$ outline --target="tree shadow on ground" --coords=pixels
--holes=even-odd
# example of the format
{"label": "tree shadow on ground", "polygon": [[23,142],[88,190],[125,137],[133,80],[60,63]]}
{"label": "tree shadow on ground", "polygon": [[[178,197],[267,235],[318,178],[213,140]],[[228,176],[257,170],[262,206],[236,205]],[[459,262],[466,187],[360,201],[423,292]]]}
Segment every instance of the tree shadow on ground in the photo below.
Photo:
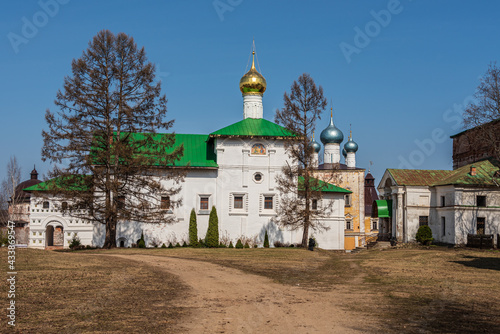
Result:
{"label": "tree shadow on ground", "polygon": [[402,298],[393,297],[392,316],[387,325],[387,333],[446,333],[459,334],[468,333],[498,333],[500,318],[499,314],[485,303],[471,303],[467,304],[449,300],[435,299],[424,301],[412,301]]}
{"label": "tree shadow on ground", "polygon": [[484,257],[468,256],[464,256],[464,259],[470,259],[472,260],[454,261],[450,261],[452,262],[466,266],[471,267],[482,269],[487,269],[500,271],[500,258],[496,257]]}

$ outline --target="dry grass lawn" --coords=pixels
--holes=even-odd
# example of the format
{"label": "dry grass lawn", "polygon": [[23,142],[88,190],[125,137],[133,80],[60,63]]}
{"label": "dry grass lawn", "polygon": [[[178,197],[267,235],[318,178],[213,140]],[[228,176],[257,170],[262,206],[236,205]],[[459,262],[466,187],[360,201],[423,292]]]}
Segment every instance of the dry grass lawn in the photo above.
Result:
{"label": "dry grass lawn", "polygon": [[[165,249],[124,249],[69,252],[54,252],[30,250],[18,250],[17,268],[18,272],[18,329],[24,333],[143,332],[171,332],[191,311],[186,308],[174,307],[171,302],[182,297],[187,288],[172,275],[136,261],[101,255],[110,254],[164,256],[205,261],[268,277],[279,283],[320,291],[335,289],[354,293],[355,299],[345,299],[344,306],[346,310],[352,310],[376,316],[385,332],[428,333],[498,333],[500,329],[500,252],[436,247],[403,249],[369,250],[355,255],[323,251],[311,252],[299,249],[195,249],[187,248]],[[6,293],[2,291],[0,297],[1,305],[6,305]],[[6,271],[6,261],[2,260],[2,273]],[[2,248],[0,256],[6,260],[6,253]]]}

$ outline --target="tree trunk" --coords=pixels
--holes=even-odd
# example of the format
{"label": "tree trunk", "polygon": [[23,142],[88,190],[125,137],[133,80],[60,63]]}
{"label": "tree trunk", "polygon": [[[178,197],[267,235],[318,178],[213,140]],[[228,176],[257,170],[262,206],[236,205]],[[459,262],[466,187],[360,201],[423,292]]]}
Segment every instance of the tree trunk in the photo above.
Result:
{"label": "tree trunk", "polygon": [[309,238],[308,232],[309,228],[309,224],[308,222],[304,224],[303,234],[301,246],[304,248],[306,248],[308,245],[308,236]]}
{"label": "tree trunk", "polygon": [[116,223],[114,219],[111,218],[106,221],[106,231],[105,242],[103,248],[107,248],[108,249],[117,247],[116,246]]}

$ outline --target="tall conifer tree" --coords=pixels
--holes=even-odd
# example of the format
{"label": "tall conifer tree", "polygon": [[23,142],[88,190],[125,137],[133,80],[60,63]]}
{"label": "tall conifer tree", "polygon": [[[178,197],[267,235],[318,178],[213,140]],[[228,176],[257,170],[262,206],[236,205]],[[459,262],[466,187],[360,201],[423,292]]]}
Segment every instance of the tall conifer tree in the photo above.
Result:
{"label": "tall conifer tree", "polygon": [[58,112],[47,111],[45,117],[48,129],[42,133],[44,140],[42,159],[52,161],[55,167],[48,176],[56,178],[48,193],[55,193],[68,199],[67,212],[74,216],[78,216],[102,223],[106,228],[104,248],[116,247],[116,226],[118,221],[167,222],[172,221],[172,215],[160,205],[161,197],[166,197],[172,206],[180,206],[180,200],[174,200],[173,196],[179,193],[182,174],[176,169],[160,168],[173,165],[183,155],[183,146],[174,147],[175,134],[157,134],[157,131],[165,131],[172,126],[174,120],[165,120],[167,109],[165,95],[161,95],[161,82],[155,82],[155,66],[147,60],[144,48],[139,49],[131,36],[121,33],[116,35],[104,29],[97,34],[79,59],[73,60],[71,75],[65,78],[63,89],[58,92],[55,102]]}

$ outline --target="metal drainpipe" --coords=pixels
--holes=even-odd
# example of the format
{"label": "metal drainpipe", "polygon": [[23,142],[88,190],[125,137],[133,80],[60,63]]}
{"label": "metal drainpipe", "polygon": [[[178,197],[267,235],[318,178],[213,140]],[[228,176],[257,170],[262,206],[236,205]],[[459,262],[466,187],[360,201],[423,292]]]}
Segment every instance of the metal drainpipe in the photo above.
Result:
{"label": "metal drainpipe", "polygon": [[404,186],[403,201],[404,205],[403,214],[403,240],[406,244],[408,242],[407,223],[407,188],[408,187]]}

